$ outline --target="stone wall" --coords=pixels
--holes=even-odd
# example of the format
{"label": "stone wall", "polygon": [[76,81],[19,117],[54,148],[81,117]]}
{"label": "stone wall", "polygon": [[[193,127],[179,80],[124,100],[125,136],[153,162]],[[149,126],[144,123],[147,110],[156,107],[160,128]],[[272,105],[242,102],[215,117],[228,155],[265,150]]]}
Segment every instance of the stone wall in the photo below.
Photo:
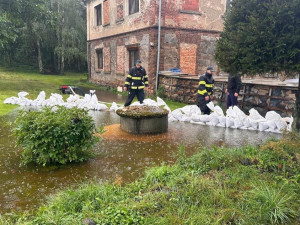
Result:
{"label": "stone wall", "polygon": [[[296,97],[295,96],[297,90],[296,86],[279,85],[252,83],[243,80],[243,84],[239,98],[239,107],[247,113],[252,108],[256,109],[264,116],[267,111],[273,110],[279,113],[283,116],[289,116],[292,114]],[[159,86],[164,89],[165,96],[170,99],[189,104],[196,104],[198,83],[199,82],[198,78],[185,76],[175,76],[159,75]],[[223,106],[226,99],[225,90],[227,86],[226,79],[215,77],[214,95],[217,103]]]}

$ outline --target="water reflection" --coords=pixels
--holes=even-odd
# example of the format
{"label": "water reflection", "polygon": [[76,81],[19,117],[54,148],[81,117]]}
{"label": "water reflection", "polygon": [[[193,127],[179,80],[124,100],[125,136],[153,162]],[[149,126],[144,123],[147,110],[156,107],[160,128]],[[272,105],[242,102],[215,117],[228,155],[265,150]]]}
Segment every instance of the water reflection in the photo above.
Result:
{"label": "water reflection", "polygon": [[42,168],[38,166],[24,167],[19,167],[21,148],[15,147],[14,138],[10,136],[9,127],[4,121],[13,120],[13,118],[0,118],[0,212],[7,212],[13,210],[20,210],[29,209],[38,205],[44,201],[46,196],[58,190],[80,182],[93,179],[100,180],[115,179],[116,176],[122,177],[125,182],[135,179],[142,174],[145,167],[163,162],[172,163],[175,159],[174,155],[178,152],[178,146],[184,143],[188,154],[192,154],[198,147],[215,145],[238,146],[250,144],[259,144],[270,137],[280,138],[279,134],[264,133],[256,131],[250,131],[216,127],[210,126],[203,126],[186,123],[169,123],[169,133],[158,135],[136,135],[134,136],[122,133],[119,129],[119,117],[113,112],[89,112],[98,126],[106,126],[107,134],[103,136],[103,141],[97,144],[95,148],[98,155],[96,158],[84,163],[65,166]]}

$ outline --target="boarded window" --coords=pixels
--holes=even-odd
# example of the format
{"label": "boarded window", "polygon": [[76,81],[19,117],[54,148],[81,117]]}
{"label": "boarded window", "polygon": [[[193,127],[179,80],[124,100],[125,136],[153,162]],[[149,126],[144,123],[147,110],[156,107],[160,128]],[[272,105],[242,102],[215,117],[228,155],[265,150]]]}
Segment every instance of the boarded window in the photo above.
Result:
{"label": "boarded window", "polygon": [[137,49],[130,49],[128,50],[129,52],[129,69],[132,67],[134,67],[137,59],[139,59],[139,50]]}
{"label": "boarded window", "polygon": [[190,11],[193,11],[198,12],[199,10],[199,0],[185,0],[183,1],[182,10]]}
{"label": "boarded window", "polygon": [[129,14],[133,14],[139,12],[139,0],[129,0]]}
{"label": "boarded window", "polygon": [[96,50],[97,58],[97,65],[98,69],[103,69],[103,49],[98,49]]}
{"label": "boarded window", "polygon": [[100,4],[96,6],[95,9],[95,16],[96,26],[101,26],[102,24],[102,5]]}

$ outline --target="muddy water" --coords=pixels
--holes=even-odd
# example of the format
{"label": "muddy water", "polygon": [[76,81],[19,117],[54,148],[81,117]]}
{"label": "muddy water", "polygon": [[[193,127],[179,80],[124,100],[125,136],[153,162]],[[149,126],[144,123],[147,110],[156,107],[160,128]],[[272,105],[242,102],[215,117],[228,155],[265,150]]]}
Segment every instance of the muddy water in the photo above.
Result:
{"label": "muddy water", "polygon": [[259,144],[271,137],[280,138],[280,135],[260,132],[205,126],[195,125],[187,123],[169,123],[169,130],[168,134],[139,136],[129,135],[119,130],[119,118],[114,112],[90,112],[98,126],[106,126],[107,134],[103,136],[103,141],[95,146],[95,150],[99,156],[84,163],[65,166],[43,168],[38,166],[24,167],[19,167],[21,148],[15,147],[14,138],[10,136],[9,125],[6,125],[7,121],[12,121],[14,116],[0,119],[0,213],[18,210],[32,209],[45,201],[46,196],[59,190],[84,181],[91,180],[103,181],[108,180],[113,180],[118,176],[125,182],[131,181],[142,175],[142,171],[148,166],[157,165],[163,162],[170,163],[175,161],[175,155],[178,151],[178,146],[185,145],[188,154],[192,154],[200,146],[222,145],[231,146],[240,146],[250,144]]}

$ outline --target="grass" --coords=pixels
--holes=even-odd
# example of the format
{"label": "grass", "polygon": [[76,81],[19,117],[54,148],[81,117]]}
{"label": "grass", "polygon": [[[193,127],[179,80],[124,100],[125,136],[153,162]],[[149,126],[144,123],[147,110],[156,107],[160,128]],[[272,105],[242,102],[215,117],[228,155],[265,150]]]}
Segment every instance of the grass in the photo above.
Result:
{"label": "grass", "polygon": [[[87,75],[83,73],[74,73],[68,72],[64,75],[42,75],[37,72],[38,71],[28,67],[20,67],[12,68],[0,67],[0,116],[6,115],[18,106],[16,105],[9,105],[3,103],[5,99],[9,97],[16,96],[16,98],[19,91],[25,91],[29,93],[27,97],[31,99],[35,99],[39,93],[39,92],[44,90],[48,98],[51,93],[59,93],[58,89],[60,85],[65,85],[65,84],[84,87],[97,90],[108,90],[108,88],[99,86],[88,82],[87,79]],[[166,100],[166,102],[172,110],[179,108],[184,106],[186,104],[175,102],[170,100]],[[116,92],[116,89],[109,89],[113,92]],[[127,95],[127,92],[122,94]]]}
{"label": "grass", "polygon": [[259,147],[225,148],[213,147],[209,149],[203,149],[191,157],[186,156],[183,147],[179,150],[177,162],[173,165],[163,165],[147,169],[143,177],[131,184],[123,184],[118,181],[102,184],[95,183],[83,184],[76,188],[65,190],[49,198],[49,202],[34,212],[26,212],[21,215],[15,214],[0,217],[0,223],[5,224],[82,224],[83,221],[92,220],[99,224],[210,224],[300,224],[300,214],[299,207],[300,191],[299,187],[300,179],[299,155],[300,143],[300,134],[292,134],[279,141],[270,141]]}

